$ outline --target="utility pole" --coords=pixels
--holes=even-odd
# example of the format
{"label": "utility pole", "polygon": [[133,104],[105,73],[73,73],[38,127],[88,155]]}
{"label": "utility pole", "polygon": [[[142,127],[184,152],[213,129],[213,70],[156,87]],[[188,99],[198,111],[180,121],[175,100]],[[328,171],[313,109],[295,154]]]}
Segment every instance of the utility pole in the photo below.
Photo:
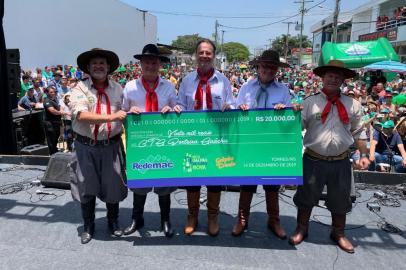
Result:
{"label": "utility pole", "polygon": [[340,1],[342,0],[336,0],[336,4],[334,13],[333,22],[333,33],[332,42],[337,43],[337,39],[338,25],[338,18],[340,10]]}
{"label": "utility pole", "polygon": [[299,54],[298,65],[301,66],[302,51],[302,47],[303,31],[303,25],[304,15],[307,10],[305,8],[305,3],[309,2],[313,2],[315,1],[311,1],[301,0],[300,2],[298,1],[293,2],[296,3],[301,3],[300,14],[301,12],[301,23],[300,28],[299,45]]}
{"label": "utility pole", "polygon": [[286,63],[288,62],[287,58],[288,50],[288,44],[289,34],[290,24],[293,24],[297,22],[283,22],[283,23],[288,25],[286,38],[285,47],[285,59]]}
{"label": "utility pole", "polygon": [[218,29],[219,23],[218,25],[218,20],[216,20],[215,23],[215,45],[217,46],[218,31]]}
{"label": "utility pole", "polygon": [[270,48],[271,50],[273,48],[272,43],[273,38],[269,38],[271,39],[267,39],[269,40]]}
{"label": "utility pole", "polygon": [[222,53],[223,52],[224,38],[224,34],[225,30],[221,30],[222,32],[221,43],[220,52]]}
{"label": "utility pole", "polygon": [[225,30],[220,30],[222,31],[221,40],[220,55],[220,66],[223,70],[225,68],[224,61],[224,54],[223,50],[224,40],[224,34]]}

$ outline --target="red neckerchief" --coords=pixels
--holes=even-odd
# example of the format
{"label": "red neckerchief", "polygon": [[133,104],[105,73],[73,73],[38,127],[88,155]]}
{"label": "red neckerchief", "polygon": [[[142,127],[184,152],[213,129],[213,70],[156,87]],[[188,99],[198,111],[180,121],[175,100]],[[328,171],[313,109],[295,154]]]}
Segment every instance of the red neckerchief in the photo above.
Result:
{"label": "red neckerchief", "polygon": [[206,87],[206,101],[207,109],[212,110],[213,108],[213,104],[210,85],[208,81],[213,75],[214,73],[214,69],[209,70],[205,75],[198,67],[197,72],[197,73],[199,77],[199,82],[195,95],[195,104],[194,109],[197,110],[201,110],[203,107],[203,86],[205,83]]}
{"label": "red neckerchief", "polygon": [[321,120],[323,124],[324,124],[330,111],[333,104],[335,104],[337,108],[339,116],[340,119],[343,124],[349,124],[349,119],[348,114],[344,105],[341,101],[340,98],[340,93],[330,97],[327,94],[324,88],[323,87],[322,92],[326,95],[327,99],[327,103],[323,110],[322,114],[321,115]]}
{"label": "red neckerchief", "polygon": [[[106,80],[103,86],[98,86],[93,83],[93,87],[97,90],[97,95],[96,110],[96,114],[101,114],[101,105],[103,97],[104,95],[106,102],[106,111],[109,116],[111,114],[111,110],[110,101],[108,96],[105,91],[109,84],[108,85],[108,80]],[[94,140],[96,141],[98,136],[99,128],[100,124],[95,124],[94,135]],[[107,121],[108,134],[108,138],[110,138],[111,132],[111,123]]]}
{"label": "red neckerchief", "polygon": [[142,84],[145,90],[146,90],[146,94],[145,111],[148,112],[154,112],[158,111],[158,99],[157,95],[155,91],[158,86],[159,79],[159,75],[157,78],[152,88],[150,87],[148,83],[144,78],[143,75],[141,78]]}

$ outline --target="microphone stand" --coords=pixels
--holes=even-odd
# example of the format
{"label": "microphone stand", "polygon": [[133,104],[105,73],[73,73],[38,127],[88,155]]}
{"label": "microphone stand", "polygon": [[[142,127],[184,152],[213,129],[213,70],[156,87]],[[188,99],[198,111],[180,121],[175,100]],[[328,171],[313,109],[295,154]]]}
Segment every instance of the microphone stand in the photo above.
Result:
{"label": "microphone stand", "polygon": [[383,133],[381,129],[377,129],[374,125],[373,128],[373,129],[377,131],[382,137],[388,152],[388,158],[390,167],[389,168],[389,172],[395,171],[394,170],[394,166],[393,161],[394,151],[392,151],[390,147],[386,141],[385,138],[386,135]]}

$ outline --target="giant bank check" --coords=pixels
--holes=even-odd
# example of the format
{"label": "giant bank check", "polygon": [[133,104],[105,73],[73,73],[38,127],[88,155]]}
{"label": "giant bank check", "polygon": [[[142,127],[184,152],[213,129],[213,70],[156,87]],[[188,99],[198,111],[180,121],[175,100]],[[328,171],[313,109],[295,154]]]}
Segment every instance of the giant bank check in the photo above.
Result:
{"label": "giant bank check", "polygon": [[159,113],[144,113],[139,115],[131,114],[126,119],[126,160],[128,184],[130,188],[174,186],[220,185],[286,184],[302,184],[302,139],[300,114],[288,109],[278,111],[266,109],[245,111],[235,110],[223,112],[217,111],[184,112],[180,114],[170,113],[163,115]]}

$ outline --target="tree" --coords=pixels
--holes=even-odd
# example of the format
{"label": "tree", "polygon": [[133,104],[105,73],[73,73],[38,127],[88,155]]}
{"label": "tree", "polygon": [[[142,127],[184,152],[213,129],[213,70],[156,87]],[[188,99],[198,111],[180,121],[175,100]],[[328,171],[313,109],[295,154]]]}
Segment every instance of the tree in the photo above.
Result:
{"label": "tree", "polygon": [[247,61],[250,55],[249,50],[246,46],[240,43],[236,42],[228,42],[223,45],[223,51],[226,53],[228,62],[232,63],[233,62]]}
{"label": "tree", "polygon": [[185,53],[189,54],[193,54],[197,43],[200,39],[203,39],[203,37],[200,37],[199,34],[195,34],[191,35],[187,35],[177,36],[177,39],[173,41],[172,42],[172,46],[177,47],[184,51]]}
{"label": "tree", "polygon": [[[280,56],[284,56],[285,54],[286,40],[286,34],[283,34],[283,35],[276,37],[273,41],[271,45],[272,49],[277,51],[280,55]],[[290,53],[291,48],[300,48],[299,44],[300,40],[299,36],[290,36],[289,34],[288,43],[288,55],[292,55]],[[312,47],[312,43],[305,34],[302,37],[302,48],[311,47]]]}

